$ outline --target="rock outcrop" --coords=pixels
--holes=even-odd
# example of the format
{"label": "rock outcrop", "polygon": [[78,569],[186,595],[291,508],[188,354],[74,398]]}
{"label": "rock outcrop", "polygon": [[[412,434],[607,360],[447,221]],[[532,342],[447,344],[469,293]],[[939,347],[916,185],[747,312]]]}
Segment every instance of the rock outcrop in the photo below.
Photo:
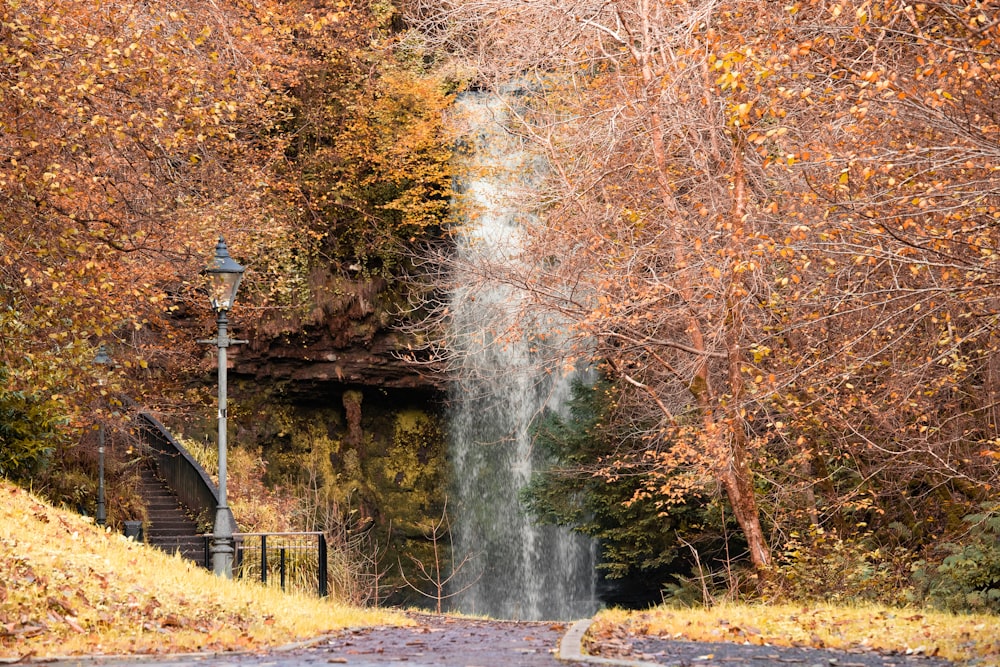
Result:
{"label": "rock outcrop", "polygon": [[394,301],[396,297],[384,279],[347,279],[324,270],[310,277],[311,305],[296,312],[285,309],[262,317],[255,329],[249,333],[250,344],[233,348],[231,355],[231,372],[245,378],[269,383],[285,382],[293,392],[307,392],[319,387],[366,387],[389,390],[415,390],[435,393],[444,389],[444,378],[433,366],[419,360],[414,350],[420,345],[413,335],[400,332],[394,327],[400,309]]}

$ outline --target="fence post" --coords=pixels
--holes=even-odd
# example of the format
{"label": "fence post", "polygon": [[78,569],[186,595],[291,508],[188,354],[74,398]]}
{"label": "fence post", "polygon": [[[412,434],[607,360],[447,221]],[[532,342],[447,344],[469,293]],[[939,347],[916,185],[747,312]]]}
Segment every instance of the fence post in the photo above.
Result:
{"label": "fence post", "polygon": [[280,550],[280,582],[281,590],[285,592],[286,576],[286,547],[282,546]]}
{"label": "fence post", "polygon": [[[234,577],[242,578],[243,566],[243,562],[245,558],[244,541],[242,534],[234,534],[234,559],[233,563],[234,571]],[[205,565],[211,569],[210,555],[208,555],[209,562]],[[206,545],[210,544],[211,534],[206,540]],[[207,545],[205,549],[210,549]],[[211,554],[207,550],[206,554]]]}
{"label": "fence post", "polygon": [[318,569],[319,591],[320,598],[328,596],[328,590],[327,551],[327,542],[323,533],[318,533]]}
{"label": "fence post", "polygon": [[267,582],[267,555],[266,534],[261,534],[260,538],[261,542],[261,582],[266,585]]}

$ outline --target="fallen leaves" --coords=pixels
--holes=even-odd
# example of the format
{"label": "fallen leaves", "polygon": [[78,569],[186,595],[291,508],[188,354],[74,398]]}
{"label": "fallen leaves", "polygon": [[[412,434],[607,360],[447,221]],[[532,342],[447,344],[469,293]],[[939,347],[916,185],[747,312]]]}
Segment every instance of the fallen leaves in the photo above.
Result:
{"label": "fallen leaves", "polygon": [[23,638],[33,637],[42,633],[48,628],[45,625],[25,622],[19,623],[6,623],[2,625],[3,630],[0,634],[0,640],[8,637]]}

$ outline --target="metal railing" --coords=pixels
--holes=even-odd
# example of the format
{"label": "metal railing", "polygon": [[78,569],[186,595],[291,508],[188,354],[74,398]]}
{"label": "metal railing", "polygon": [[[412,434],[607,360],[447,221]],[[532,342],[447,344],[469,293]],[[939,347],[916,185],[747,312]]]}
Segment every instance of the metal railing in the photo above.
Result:
{"label": "metal railing", "polygon": [[[328,555],[325,535],[320,532],[289,532],[285,533],[235,533],[234,577],[260,581],[263,585],[278,586],[284,591],[315,593],[322,597],[328,596]],[[210,549],[211,535],[205,535],[205,567],[211,568]]]}
{"label": "metal railing", "polygon": [[[201,516],[210,524],[219,501],[217,488],[207,473],[202,467],[158,420],[147,412],[141,412],[136,415],[134,422],[139,438],[151,451],[155,458],[159,473],[176,494],[182,503],[197,516]],[[239,528],[234,524],[232,528],[234,532]]]}
{"label": "metal railing", "polygon": [[[287,591],[315,592],[322,597],[328,596],[328,553],[325,535],[320,532],[256,533],[238,533],[234,523],[233,528],[235,541],[234,576],[247,579],[256,579],[265,585],[276,585]],[[177,494],[181,501],[197,514],[210,518],[218,504],[218,489],[203,468],[156,418],[145,412],[139,412],[134,422],[138,436],[154,455],[161,475]],[[211,535],[204,535],[204,566],[211,569]]]}

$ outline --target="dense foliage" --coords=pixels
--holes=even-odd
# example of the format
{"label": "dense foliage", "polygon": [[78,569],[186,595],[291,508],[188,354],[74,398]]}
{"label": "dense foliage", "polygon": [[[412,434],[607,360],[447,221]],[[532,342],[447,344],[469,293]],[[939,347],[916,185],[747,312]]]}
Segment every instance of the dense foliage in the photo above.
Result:
{"label": "dense foliage", "polygon": [[[35,471],[50,458],[56,443],[56,438],[62,417],[55,404],[45,397],[20,391],[9,391],[0,388],[0,477],[26,477]],[[5,380],[5,371],[0,367],[0,381]]]}
{"label": "dense foliage", "polygon": [[607,579],[605,601],[636,605],[660,601],[663,591],[683,588],[683,580],[704,566],[706,572],[723,566],[726,560],[726,545],[723,539],[725,517],[718,512],[718,499],[694,497],[669,504],[644,492],[645,480],[635,470],[610,478],[602,472],[607,464],[620,459],[632,447],[642,446],[616,432],[614,410],[619,389],[604,380],[592,386],[579,380],[574,386],[565,416],[549,410],[534,426],[535,443],[549,464],[538,470],[522,493],[525,503],[540,521],[568,526],[599,541],[599,568]]}
{"label": "dense foliage", "polygon": [[[441,139],[440,110],[447,101],[446,91],[416,63],[395,56],[392,7],[381,3],[192,1],[83,3],[31,1],[5,4],[0,11],[0,189],[0,361],[10,419],[5,421],[4,474],[19,478],[31,470],[36,486],[74,505],[61,482],[77,464],[92,471],[95,442],[86,426],[111,416],[105,398],[119,391],[176,415],[203,398],[183,393],[186,382],[211,368],[194,342],[213,329],[200,278],[217,236],[224,233],[234,257],[248,267],[233,325],[240,334],[277,309],[310,312],[325,297],[313,274],[345,274],[363,270],[399,270],[400,245],[438,232],[448,195],[447,147]],[[107,375],[91,364],[98,344],[107,343],[117,367]]]}

